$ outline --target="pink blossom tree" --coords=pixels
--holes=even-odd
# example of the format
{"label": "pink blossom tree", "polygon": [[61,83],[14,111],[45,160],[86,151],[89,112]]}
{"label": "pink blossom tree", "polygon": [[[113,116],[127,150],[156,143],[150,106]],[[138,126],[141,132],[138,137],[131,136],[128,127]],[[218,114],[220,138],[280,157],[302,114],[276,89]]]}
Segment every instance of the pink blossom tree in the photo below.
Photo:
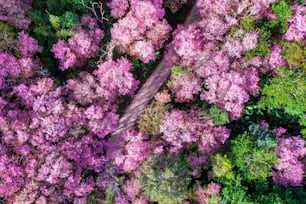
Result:
{"label": "pink blossom tree", "polygon": [[304,166],[301,160],[306,154],[305,141],[298,136],[293,136],[291,137],[283,138],[283,137],[279,139],[277,146],[275,150],[279,158],[279,163],[275,164],[276,171],[273,171],[273,183],[278,184],[285,186],[302,186],[303,184]]}

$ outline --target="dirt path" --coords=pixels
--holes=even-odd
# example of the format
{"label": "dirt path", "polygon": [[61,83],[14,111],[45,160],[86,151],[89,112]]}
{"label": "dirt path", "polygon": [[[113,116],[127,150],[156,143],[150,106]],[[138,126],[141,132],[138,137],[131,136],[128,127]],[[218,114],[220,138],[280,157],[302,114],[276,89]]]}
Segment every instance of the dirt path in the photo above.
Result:
{"label": "dirt path", "polygon": [[[125,110],[119,121],[119,124],[116,130],[112,134],[112,139],[116,140],[118,136],[124,134],[134,126],[137,119],[142,113],[144,109],[164,82],[169,78],[170,74],[170,68],[178,61],[178,57],[172,47],[170,46],[167,51],[162,60],[158,65],[154,71],[145,83],[134,97],[131,103]],[[185,21],[184,25],[187,26],[196,20],[197,15],[196,9],[194,5],[190,12]]]}

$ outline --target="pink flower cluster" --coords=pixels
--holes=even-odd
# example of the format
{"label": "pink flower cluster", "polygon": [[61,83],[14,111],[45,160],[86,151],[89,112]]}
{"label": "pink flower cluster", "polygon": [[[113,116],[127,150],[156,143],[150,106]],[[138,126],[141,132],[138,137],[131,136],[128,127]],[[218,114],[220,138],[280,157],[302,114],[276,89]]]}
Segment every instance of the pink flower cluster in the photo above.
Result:
{"label": "pink flower cluster", "polygon": [[196,2],[202,16],[203,17],[205,17],[210,16],[214,14],[216,15],[225,16],[225,18],[224,18],[226,22],[233,25],[233,23],[237,22],[237,19],[234,19],[234,16],[238,16],[243,17],[247,15],[248,15],[253,18],[254,18],[258,19],[270,13],[269,12],[270,4],[274,2],[276,0],[264,0],[266,1],[259,0],[255,0],[251,1],[247,0],[216,0],[218,1],[210,0],[200,0]]}
{"label": "pink flower cluster", "polygon": [[271,70],[275,70],[277,67],[282,66],[286,64],[286,62],[282,57],[281,53],[282,51],[280,46],[278,45],[276,45],[272,47],[271,50],[268,63],[269,63],[270,68]]}
{"label": "pink flower cluster", "polygon": [[[257,47],[257,45],[258,33],[255,31],[248,33],[245,34],[243,30],[240,31],[242,32],[238,34],[241,35],[245,35],[242,40],[235,40],[232,38],[227,36],[225,40],[225,42],[223,46],[222,45],[222,50],[226,53],[231,57],[233,57],[240,58],[243,53],[256,47]],[[236,33],[237,34],[239,31],[236,32]]]}
{"label": "pink flower cluster", "polygon": [[154,143],[148,141],[149,137],[146,135],[142,133],[135,130],[131,130],[125,135],[124,135],[122,139],[127,142],[126,143],[124,149],[126,150],[120,154],[115,160],[115,162],[119,168],[119,170],[130,172],[137,169],[140,164],[153,153],[153,150],[155,146]]}
{"label": "pink flower cluster", "polygon": [[[100,179],[106,177],[105,164],[107,159],[105,155],[105,136],[112,132],[116,128],[119,117],[116,113],[118,106],[117,97],[124,95],[132,95],[137,87],[138,83],[129,72],[131,64],[127,59],[123,58],[113,61],[105,62],[100,64],[94,74],[83,72],[76,79],[70,79],[64,86],[59,86],[49,77],[43,77],[33,74],[30,79],[27,75],[20,75],[22,69],[18,60],[11,54],[1,53],[1,70],[5,77],[18,75],[21,79],[13,83],[11,89],[2,90],[0,100],[0,126],[1,138],[0,151],[1,155],[0,160],[0,197],[19,203],[75,203],[86,204],[87,196],[95,189],[105,190]],[[22,32],[18,38],[19,46],[24,46],[21,54],[31,60],[36,52],[40,50],[37,42]],[[139,164],[139,160],[143,155],[140,150],[138,155],[132,151],[127,157],[126,164],[135,162],[135,166]],[[131,137],[130,149],[135,151],[134,144],[142,146],[141,141]],[[97,179],[87,172],[92,172],[98,175]],[[114,86],[105,85],[113,84]]]}
{"label": "pink flower cluster", "polygon": [[193,110],[188,113],[180,110],[175,109],[170,112],[164,114],[163,120],[160,125],[160,131],[163,135],[162,137],[165,142],[170,145],[170,151],[176,153],[180,151],[180,150],[193,142],[197,142],[199,151],[204,154],[213,154],[217,148],[221,146],[229,138],[230,134],[230,130],[224,127],[214,127],[213,121],[210,118],[206,121],[201,121],[198,116],[197,112]]}
{"label": "pink flower cluster", "polygon": [[75,35],[68,39],[68,44],[65,40],[60,40],[55,44],[53,46],[51,50],[59,61],[60,65],[59,64],[59,69],[63,71],[68,69],[74,66],[78,67],[84,64],[85,61],[92,57],[96,56],[99,47],[99,43],[104,36],[104,32],[98,27],[97,21],[93,18],[87,15],[82,17],[80,24],[74,28]]}
{"label": "pink flower cluster", "polygon": [[208,200],[210,196],[212,196],[217,195],[220,191],[222,186],[216,183],[212,182],[211,183],[210,182],[206,188],[204,188],[199,185],[198,185],[196,190],[195,193],[197,197],[197,202],[198,200],[199,204],[209,204],[209,200]]}
{"label": "pink flower cluster", "polygon": [[127,0],[112,0],[111,2],[107,3],[107,5],[111,10],[111,16],[116,19],[122,18],[127,12],[129,8],[129,1]]}
{"label": "pink flower cluster", "polygon": [[283,138],[279,138],[278,144],[275,150],[279,158],[279,162],[273,167],[277,170],[272,172],[273,178],[273,183],[278,184],[285,186],[300,186],[304,185],[303,181],[304,177],[304,165],[302,159],[306,154],[305,140],[298,136],[293,136],[291,137]]}
{"label": "pink flower cluster", "polygon": [[294,15],[288,20],[287,19],[288,28],[286,32],[285,33],[284,38],[289,41],[305,41],[306,39],[306,10],[305,6],[299,5],[295,5],[290,8],[294,11]]}
{"label": "pink flower cluster", "polygon": [[155,53],[155,49],[160,49],[165,41],[168,37],[171,28],[165,19],[163,19],[165,12],[162,6],[162,1],[155,1],[151,0],[147,1],[141,0],[134,0],[130,2],[130,6],[129,10],[125,16],[124,14],[127,9],[126,1],[114,0],[108,4],[112,10],[112,15],[115,17],[122,17],[113,26],[111,30],[112,40],[123,52],[127,52],[129,55],[134,56],[140,59],[147,64],[151,60],[155,60],[156,56]]}
{"label": "pink flower cluster", "polygon": [[0,53],[0,89],[4,88],[6,85],[4,81],[9,77],[12,78],[18,77],[19,75],[24,74],[25,76],[29,76],[33,74],[34,68],[35,67],[34,63],[33,58],[35,54],[42,51],[42,48],[39,46],[37,41],[31,37],[27,35],[24,31],[18,33],[18,35],[16,45],[16,51],[17,51],[21,53],[21,58],[17,59],[16,57],[11,54],[7,53]]}
{"label": "pink flower cluster", "polygon": [[41,52],[42,51],[42,47],[39,46],[37,41],[28,35],[23,31],[18,33],[17,42],[17,48],[20,50],[22,57],[27,58],[32,58],[37,52]]}
{"label": "pink flower cluster", "polygon": [[125,58],[120,58],[115,61],[111,60],[112,61],[107,61],[98,65],[98,69],[94,71],[94,75],[98,78],[99,85],[96,90],[97,94],[104,97],[107,100],[111,101],[116,100],[117,95],[127,95],[131,96],[139,85],[139,81],[135,80],[130,72],[129,72],[132,67],[132,63]]}
{"label": "pink flower cluster", "polygon": [[175,93],[176,98],[176,102],[189,102],[194,100],[194,95],[199,93],[202,90],[200,80],[196,77],[190,72],[191,73],[183,74],[173,77],[175,78],[173,82],[170,86],[169,88]]}
{"label": "pink flower cluster", "polygon": [[[97,181],[85,172],[91,171],[101,175],[104,171],[105,161],[105,150],[103,138],[116,128],[118,118],[116,101],[108,102],[101,96],[99,100],[94,98],[93,103],[84,103],[82,107],[78,106],[78,101],[73,98],[65,98],[70,86],[57,87],[51,78],[42,78],[29,85],[21,84],[14,87],[12,91],[0,100],[1,105],[0,112],[0,130],[2,135],[0,149],[1,154],[0,163],[0,178],[2,182],[0,186],[0,196],[8,199],[14,194],[16,202],[25,203],[32,203],[36,201],[58,203],[73,202],[86,203],[86,198],[94,189],[98,188]],[[132,162],[136,155],[135,151],[130,154],[129,161]],[[133,142],[141,142],[133,138],[130,149],[134,151]],[[12,97],[16,98],[17,103],[10,103]],[[95,76],[92,80],[98,84],[98,80]],[[139,157],[144,156],[140,152]]]}
{"label": "pink flower cluster", "polygon": [[170,112],[165,113],[163,117],[163,119],[160,125],[160,131],[163,135],[162,137],[165,141],[167,143],[171,145],[171,147],[170,151],[173,152],[177,152],[181,149],[185,147],[187,145],[197,141],[199,133],[199,125],[200,121],[198,119],[195,111],[188,113],[184,111],[178,110],[175,109]]}
{"label": "pink flower cluster", "polygon": [[[216,105],[223,110],[229,112],[232,120],[237,119],[241,114],[245,104],[249,99],[249,95],[256,95],[259,91],[259,74],[264,72],[263,67],[267,67],[264,63],[264,59],[257,57],[248,60],[244,58],[244,53],[257,47],[259,35],[256,30],[248,32],[242,29],[238,29],[232,36],[226,35],[231,27],[238,24],[240,20],[248,15],[254,18],[259,18],[269,15],[269,7],[273,0],[264,2],[258,1],[233,1],[223,0],[217,1],[205,0],[201,0],[196,3],[202,18],[186,28],[179,26],[174,33],[174,39],[172,43],[177,54],[180,58],[179,66],[188,66],[197,75],[186,83],[188,76],[183,76],[184,80],[180,79],[170,88],[176,92],[176,102],[183,102],[192,100],[192,95],[201,92],[201,99]],[[275,49],[271,54],[269,62],[272,67],[282,64],[279,50]],[[199,85],[202,80],[208,89],[202,89]],[[201,80],[196,80],[197,76]],[[217,42],[221,43],[221,47]]]}
{"label": "pink flower cluster", "polygon": [[[204,80],[208,87],[208,91],[203,91],[201,95],[201,100],[205,100],[210,103],[215,104],[222,109],[229,112],[232,119],[237,119],[241,114],[244,107],[244,103],[249,100],[249,96],[247,90],[248,86],[252,90],[252,94],[257,93],[259,89],[258,88],[258,83],[259,79],[256,75],[257,73],[247,72],[245,76],[243,76],[239,73],[232,71],[228,72],[225,72],[218,74],[213,75]],[[256,77],[254,79],[245,77],[246,76]],[[246,80],[251,80],[249,82]],[[255,86],[254,88],[250,86]]]}
{"label": "pink flower cluster", "polygon": [[203,46],[203,38],[201,33],[199,29],[190,26],[186,29],[181,25],[180,24],[174,32],[173,31],[174,39],[172,42],[175,52],[181,57],[183,62],[187,65],[191,65],[192,63],[191,59],[192,60],[196,58],[201,52],[201,50]]}
{"label": "pink flower cluster", "polygon": [[33,0],[0,0],[0,20],[6,22],[7,22],[13,25],[17,28],[22,29],[26,29],[30,25],[31,21],[27,16],[26,18],[26,12],[31,9],[32,1]]}
{"label": "pink flower cluster", "polygon": [[162,90],[164,91],[161,91],[155,94],[154,99],[158,102],[166,104],[167,103],[171,102],[171,97],[167,90]]}
{"label": "pink flower cluster", "polygon": [[125,58],[120,58],[115,61],[111,60],[110,61],[106,61],[98,65],[98,69],[93,72],[93,75],[89,73],[85,72],[81,72],[78,79],[72,79],[68,80],[66,86],[67,92],[73,100],[83,105],[88,105],[93,103],[97,103],[102,100],[111,108],[112,104],[116,103],[117,97],[120,96],[131,96],[138,87],[139,81],[135,80],[130,72],[129,72],[132,66],[131,62]]}

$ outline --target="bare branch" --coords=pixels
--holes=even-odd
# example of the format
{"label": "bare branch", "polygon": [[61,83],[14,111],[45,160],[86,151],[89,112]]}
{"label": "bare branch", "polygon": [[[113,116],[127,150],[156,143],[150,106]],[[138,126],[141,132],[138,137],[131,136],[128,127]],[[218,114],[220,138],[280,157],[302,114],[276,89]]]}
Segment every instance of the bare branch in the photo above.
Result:
{"label": "bare branch", "polygon": [[[108,19],[104,17],[105,13],[105,11],[103,9],[103,3],[101,1],[95,2],[90,2],[91,5],[89,6],[85,4],[84,0],[80,0],[80,2],[79,3],[84,7],[90,10],[91,10],[91,11],[94,15],[97,20],[102,24],[104,19],[105,20],[108,21]],[[97,9],[98,11],[100,13],[97,13]]]}

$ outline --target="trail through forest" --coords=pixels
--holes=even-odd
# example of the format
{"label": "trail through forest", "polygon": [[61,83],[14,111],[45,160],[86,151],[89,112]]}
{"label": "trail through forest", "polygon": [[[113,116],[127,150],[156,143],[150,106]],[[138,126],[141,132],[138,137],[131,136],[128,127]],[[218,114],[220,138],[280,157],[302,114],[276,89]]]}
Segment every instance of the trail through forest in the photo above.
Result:
{"label": "trail through forest", "polygon": [[[170,68],[178,61],[178,57],[175,52],[171,44],[168,47],[162,60],[157,66],[154,71],[145,83],[134,97],[133,96],[132,102],[128,105],[120,119],[119,124],[116,130],[112,134],[112,139],[117,139],[117,137],[125,133],[133,127],[137,119],[142,113],[144,109],[165,81],[169,78],[170,74]],[[186,27],[195,21],[199,15],[197,11],[196,6],[193,6],[186,19],[184,25]]]}

